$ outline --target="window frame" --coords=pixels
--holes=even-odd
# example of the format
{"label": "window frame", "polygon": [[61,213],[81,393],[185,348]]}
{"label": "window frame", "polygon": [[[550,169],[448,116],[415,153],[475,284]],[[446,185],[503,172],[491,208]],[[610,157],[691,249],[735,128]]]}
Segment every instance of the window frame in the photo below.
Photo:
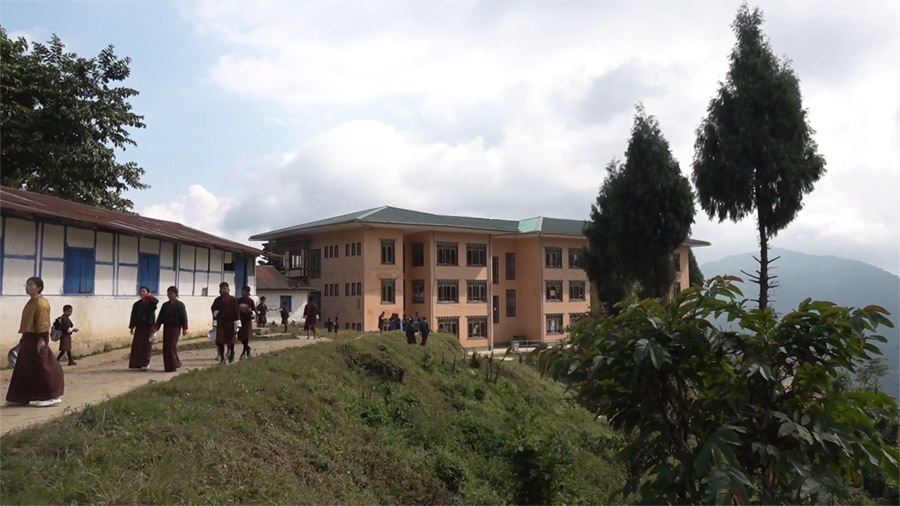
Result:
{"label": "window frame", "polygon": [[505,255],[505,267],[506,277],[505,275],[507,281],[516,281],[516,253],[512,252],[506,252]]}
{"label": "window frame", "polygon": [[[569,301],[586,301],[586,285],[585,281],[573,280],[568,280],[569,288]],[[580,288],[580,298],[577,293],[575,293],[579,291]]]}
{"label": "window frame", "polygon": [[548,269],[559,269],[563,268],[562,259],[562,247],[551,247],[547,246],[549,247],[544,247],[545,258],[545,262],[544,267]]}
{"label": "window frame", "polygon": [[487,244],[483,243],[466,243],[466,267],[487,267]]}
{"label": "window frame", "polygon": [[487,284],[485,280],[467,280],[467,289],[466,293],[467,303],[482,304],[487,302]]}
{"label": "window frame", "polygon": [[[412,280],[411,290],[412,304],[425,304],[425,279],[419,279],[417,280]],[[421,288],[421,291],[417,293],[417,289]]]}
{"label": "window frame", "polygon": [[[562,280],[545,280],[545,302],[563,302],[563,295],[562,291],[563,287],[563,283]],[[558,298],[551,298],[551,288],[557,288]]]}
{"label": "window frame", "polygon": [[436,266],[459,266],[458,243],[438,243],[437,245]]}
{"label": "window frame", "polygon": [[[516,289],[506,289],[506,316],[512,318],[516,317],[517,310],[516,295]],[[512,304],[509,304],[511,300]]]}
{"label": "window frame", "polygon": [[381,278],[381,304],[396,304],[396,278]]}
{"label": "window frame", "polygon": [[[94,248],[75,248],[66,246],[65,251],[63,284],[64,286],[64,295],[93,295],[96,272],[96,254]],[[74,284],[78,286],[71,286]]]}
{"label": "window frame", "polygon": [[459,280],[437,280],[437,288],[438,292],[437,303],[442,304],[452,304],[459,303]]}

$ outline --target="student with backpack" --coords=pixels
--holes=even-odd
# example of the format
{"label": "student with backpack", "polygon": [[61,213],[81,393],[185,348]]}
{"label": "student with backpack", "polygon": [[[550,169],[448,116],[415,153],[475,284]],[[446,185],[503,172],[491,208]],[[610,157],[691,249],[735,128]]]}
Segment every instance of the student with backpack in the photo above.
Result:
{"label": "student with backpack", "polygon": [[68,355],[68,366],[74,366],[78,364],[73,360],[72,350],[72,334],[79,331],[70,319],[73,312],[73,307],[67,304],[63,306],[63,315],[59,316],[54,322],[51,332],[51,338],[55,341],[59,341],[59,353],[57,357],[58,362],[66,355]]}

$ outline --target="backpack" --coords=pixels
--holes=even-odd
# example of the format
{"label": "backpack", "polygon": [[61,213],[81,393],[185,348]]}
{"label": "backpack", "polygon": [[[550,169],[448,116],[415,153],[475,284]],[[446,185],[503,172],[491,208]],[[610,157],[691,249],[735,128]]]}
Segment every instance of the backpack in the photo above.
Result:
{"label": "backpack", "polygon": [[61,317],[58,317],[54,322],[51,330],[50,335],[52,341],[56,342],[60,340],[63,332],[61,328]]}

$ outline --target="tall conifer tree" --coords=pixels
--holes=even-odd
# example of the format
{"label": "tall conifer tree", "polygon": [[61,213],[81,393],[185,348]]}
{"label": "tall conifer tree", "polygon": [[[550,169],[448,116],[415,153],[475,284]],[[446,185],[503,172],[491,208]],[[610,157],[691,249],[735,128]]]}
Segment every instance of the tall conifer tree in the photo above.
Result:
{"label": "tall conifer tree", "polygon": [[813,184],[825,173],[825,160],[818,153],[802,102],[799,82],[789,62],[775,57],[761,29],[763,14],[756,8],[750,10],[745,3],[740,8],[733,26],[737,41],[730,56],[730,72],[709,105],[708,114],[698,129],[693,166],[693,179],[701,207],[711,217],[738,222],[755,211],[760,250],[759,269],[753,278],[759,285],[759,308],[768,307],[768,290],[772,288],[768,255],[769,241],[792,221],[802,208],[802,197],[813,189]]}

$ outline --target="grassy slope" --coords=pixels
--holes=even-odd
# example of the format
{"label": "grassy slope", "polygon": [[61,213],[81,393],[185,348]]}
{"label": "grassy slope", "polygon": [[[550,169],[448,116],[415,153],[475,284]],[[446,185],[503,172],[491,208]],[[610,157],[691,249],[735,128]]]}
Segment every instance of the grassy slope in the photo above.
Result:
{"label": "grassy slope", "polygon": [[[434,333],[428,347],[408,346],[398,332],[271,354],[231,366],[190,372],[165,383],[154,384],[35,429],[5,436],[0,441],[0,504],[71,503],[394,503],[505,503],[532,500],[598,504],[612,501],[611,492],[622,485],[623,474],[611,456],[612,432],[581,408],[568,403],[560,385],[538,377],[530,367],[513,362],[484,361],[473,369],[453,337]],[[486,381],[486,371],[500,368],[498,381]]]}

